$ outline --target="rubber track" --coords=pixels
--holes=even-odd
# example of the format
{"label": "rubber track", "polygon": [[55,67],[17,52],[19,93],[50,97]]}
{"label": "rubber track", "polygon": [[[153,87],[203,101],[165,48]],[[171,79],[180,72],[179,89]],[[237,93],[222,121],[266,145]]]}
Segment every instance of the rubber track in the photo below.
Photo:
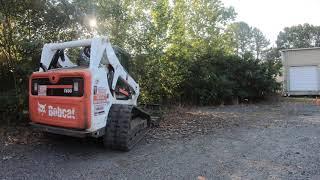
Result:
{"label": "rubber track", "polygon": [[[131,105],[125,105],[113,104],[109,112],[107,125],[105,134],[103,139],[105,147],[117,150],[128,151],[144,137],[148,130],[147,124],[142,122],[146,122],[145,118],[138,117],[137,119],[132,120],[132,112],[135,107]],[[133,123],[131,122],[134,121],[139,122],[135,127],[131,127]]]}

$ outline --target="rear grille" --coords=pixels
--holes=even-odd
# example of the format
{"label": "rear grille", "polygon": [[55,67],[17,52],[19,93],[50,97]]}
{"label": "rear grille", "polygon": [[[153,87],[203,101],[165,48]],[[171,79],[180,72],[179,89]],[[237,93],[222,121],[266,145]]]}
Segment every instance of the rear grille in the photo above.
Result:
{"label": "rear grille", "polygon": [[[79,77],[62,77],[64,78],[60,78],[58,82],[54,84],[50,82],[49,78],[42,78],[32,79],[31,92],[32,95],[38,95],[39,90],[40,86],[46,86],[46,91],[45,95],[48,96],[62,96],[75,97],[79,97],[83,96],[84,90],[84,82],[83,78]],[[74,83],[78,81],[78,90],[74,92]]]}

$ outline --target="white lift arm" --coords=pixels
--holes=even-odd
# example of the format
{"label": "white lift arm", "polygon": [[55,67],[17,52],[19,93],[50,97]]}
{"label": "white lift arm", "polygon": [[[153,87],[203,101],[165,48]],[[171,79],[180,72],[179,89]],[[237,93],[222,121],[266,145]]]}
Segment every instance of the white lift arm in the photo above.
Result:
{"label": "white lift arm", "polygon": [[[98,68],[102,64],[108,72],[107,68],[110,64],[114,70],[114,75],[111,87],[112,90],[115,90],[116,84],[120,77],[127,85],[131,87],[134,92],[132,96],[132,103],[136,105],[138,96],[139,96],[140,90],[139,86],[123,67],[115,53],[109,40],[107,37],[95,37],[95,38],[83,40],[78,40],[60,43],[53,43],[45,44],[42,52],[41,59],[41,64],[48,68],[53,58],[53,57],[57,50],[62,50],[67,48],[71,48],[91,46],[90,61],[89,67],[94,73],[94,69]],[[63,68],[74,67],[78,65],[72,63],[65,53],[65,59],[63,62],[60,57],[58,61]],[[43,71],[43,69],[39,67],[39,71]],[[127,103],[122,101],[117,103]],[[106,59],[104,53],[106,53]]]}

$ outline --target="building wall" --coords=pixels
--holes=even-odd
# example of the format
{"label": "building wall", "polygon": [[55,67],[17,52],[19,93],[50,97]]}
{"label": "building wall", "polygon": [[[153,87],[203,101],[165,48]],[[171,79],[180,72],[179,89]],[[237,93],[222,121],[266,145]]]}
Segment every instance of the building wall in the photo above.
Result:
{"label": "building wall", "polygon": [[[282,54],[282,60],[284,68],[283,75],[283,85],[284,93],[288,93],[292,95],[316,95],[320,94],[320,92],[290,92],[289,89],[290,85],[289,78],[289,68],[293,66],[318,66],[318,72],[320,72],[320,48],[316,48],[314,49],[309,49],[291,50],[283,51]],[[318,73],[318,79],[320,79],[320,73]]]}
{"label": "building wall", "polygon": [[282,53],[284,53],[284,57],[286,60],[288,66],[295,66],[312,65],[316,65],[320,64],[320,47],[319,49],[305,50],[300,50],[286,51]]}

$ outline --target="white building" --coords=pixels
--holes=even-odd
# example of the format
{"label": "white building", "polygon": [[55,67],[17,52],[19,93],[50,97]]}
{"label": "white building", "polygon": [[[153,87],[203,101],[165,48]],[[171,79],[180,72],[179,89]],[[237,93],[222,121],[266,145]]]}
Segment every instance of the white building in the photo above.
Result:
{"label": "white building", "polygon": [[284,93],[287,95],[320,95],[320,65],[320,47],[315,48],[311,48],[291,49],[282,50],[281,54],[282,56],[282,61],[284,69],[283,74],[283,83]]}

